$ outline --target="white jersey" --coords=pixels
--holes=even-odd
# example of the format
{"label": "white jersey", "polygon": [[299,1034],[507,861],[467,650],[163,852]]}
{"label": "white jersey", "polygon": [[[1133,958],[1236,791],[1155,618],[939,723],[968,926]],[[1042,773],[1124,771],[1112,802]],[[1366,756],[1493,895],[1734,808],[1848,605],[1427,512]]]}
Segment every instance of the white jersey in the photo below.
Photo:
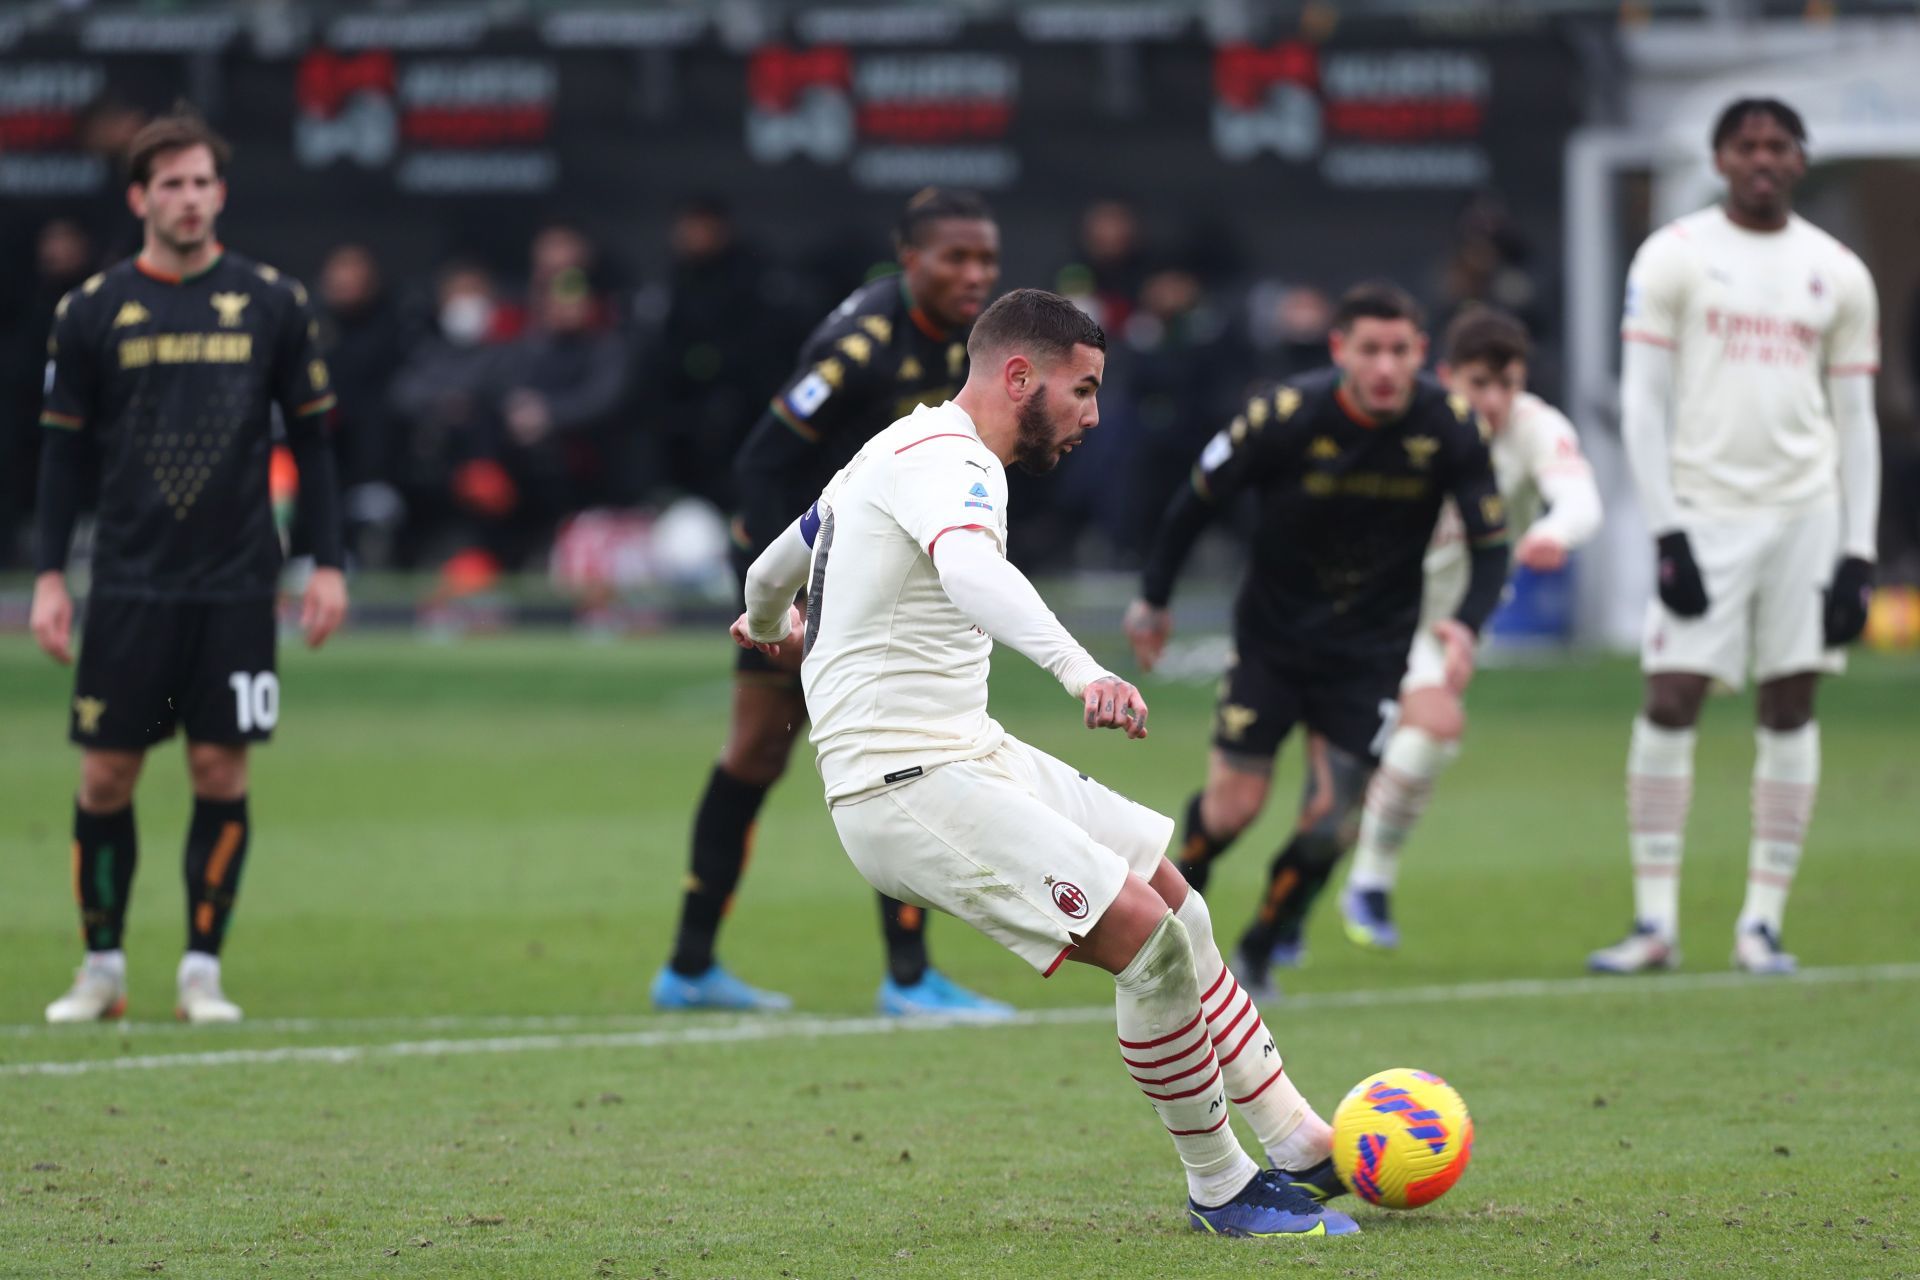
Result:
{"label": "white jersey", "polygon": [[[1491,438],[1489,448],[1498,489],[1507,511],[1508,526],[1517,536],[1536,524],[1546,500],[1545,491],[1559,482],[1583,482],[1591,488],[1591,473],[1572,423],[1556,408],[1529,392],[1516,396],[1507,426]],[[1455,503],[1449,498],[1442,510],[1424,562],[1423,624],[1454,614],[1465,595],[1470,577],[1470,560],[1464,526]],[[1597,491],[1574,522],[1554,532],[1569,549],[1589,539],[1599,524]]]}
{"label": "white jersey", "polygon": [[961,529],[984,529],[1005,551],[1007,486],[1004,470],[964,411],[949,401],[937,408],[921,407],[872,438],[823,490],[812,560],[802,677],[818,764],[830,804],[914,779],[936,765],[984,757],[1000,747],[1005,732],[987,713],[991,640],[951,603],[931,558],[940,537]]}
{"label": "white jersey", "polygon": [[1717,205],[1667,224],[1642,244],[1629,271],[1621,336],[1674,350],[1675,373],[1671,460],[1674,495],[1683,508],[1722,512],[1759,508],[1796,509],[1837,493],[1837,437],[1823,382],[1831,374],[1878,371],[1877,299],[1865,264],[1836,239],[1795,215],[1778,233],[1742,229]]}

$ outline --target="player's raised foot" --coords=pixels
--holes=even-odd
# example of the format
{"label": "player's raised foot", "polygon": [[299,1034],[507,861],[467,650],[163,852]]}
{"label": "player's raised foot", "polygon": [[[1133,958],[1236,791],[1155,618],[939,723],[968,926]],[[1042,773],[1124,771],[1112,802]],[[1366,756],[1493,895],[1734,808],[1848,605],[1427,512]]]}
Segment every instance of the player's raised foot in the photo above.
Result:
{"label": "player's raised foot", "polygon": [[1731,963],[1737,968],[1756,975],[1788,975],[1797,972],[1798,965],[1796,956],[1783,950],[1780,941],[1770,926],[1761,923],[1740,926],[1736,933]]}
{"label": "player's raised foot", "polygon": [[1592,952],[1588,959],[1588,969],[1595,973],[1626,974],[1667,970],[1677,967],[1680,958],[1678,950],[1674,943],[1645,922],[1636,922],[1633,931],[1619,943]]}
{"label": "player's raised foot", "polygon": [[1342,893],[1340,902],[1345,934],[1356,946],[1373,951],[1390,952],[1398,948],[1400,941],[1398,930],[1391,918],[1389,894],[1383,889],[1365,889],[1349,886]]}
{"label": "player's raised foot", "polygon": [[217,957],[190,951],[183,956],[178,970],[176,1016],[183,1021],[197,1025],[238,1023],[242,1017],[242,1009],[224,996],[220,979],[220,963]]}
{"label": "player's raised foot", "polygon": [[881,985],[876,1001],[878,1010],[883,1014],[900,1017],[923,1016],[956,1017],[996,1021],[1011,1018],[1015,1012],[1012,1006],[970,991],[954,983],[936,970],[928,968],[919,982],[909,985],[898,984],[889,976]]}
{"label": "player's raised foot", "polygon": [[1261,1170],[1236,1197],[1217,1208],[1205,1208],[1189,1199],[1189,1222],[1191,1229],[1217,1235],[1241,1237],[1266,1237],[1287,1235],[1332,1236],[1359,1233],[1360,1227],[1350,1216],[1324,1207],[1318,1200],[1290,1182],[1287,1175],[1273,1170]]}
{"label": "player's raised foot", "polygon": [[754,987],[734,976],[716,961],[702,974],[692,977],[679,974],[669,965],[663,966],[652,985],[650,995],[653,1006],[660,1010],[722,1010],[764,1012],[789,1011],[794,1004],[788,995]]}
{"label": "player's raised foot", "polygon": [[1317,1202],[1322,1203],[1347,1193],[1347,1189],[1338,1176],[1331,1155],[1317,1164],[1305,1170],[1280,1170],[1280,1174],[1289,1184]]}
{"label": "player's raised foot", "polygon": [[124,960],[116,962],[91,955],[77,971],[72,985],[67,992],[46,1007],[45,1016],[48,1022],[56,1024],[81,1023],[120,1018],[124,1015],[127,1005]]}

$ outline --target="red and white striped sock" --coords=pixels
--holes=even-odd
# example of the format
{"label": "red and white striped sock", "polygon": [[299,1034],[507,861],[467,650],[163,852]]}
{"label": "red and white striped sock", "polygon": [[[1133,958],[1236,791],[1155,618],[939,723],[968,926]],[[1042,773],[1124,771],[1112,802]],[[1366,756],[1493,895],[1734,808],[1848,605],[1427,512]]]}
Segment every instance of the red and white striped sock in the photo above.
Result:
{"label": "red and white striped sock", "polygon": [[1739,921],[1742,930],[1763,923],[1779,938],[1785,905],[1799,863],[1817,792],[1820,768],[1820,738],[1817,723],[1810,722],[1798,729],[1782,732],[1759,729],[1752,792],[1752,833],[1747,890]]}
{"label": "red and white striped sock", "polygon": [[1683,848],[1683,834],[1691,799],[1695,730],[1661,728],[1642,716],[1635,719],[1630,747],[1627,776],[1628,808],[1636,922],[1650,926],[1668,942],[1678,939],[1679,872]]}
{"label": "red and white striped sock", "polygon": [[1458,754],[1458,743],[1441,740],[1421,729],[1409,726],[1394,731],[1368,790],[1348,884],[1357,889],[1390,891],[1396,883],[1401,847],[1427,807],[1436,778]]}
{"label": "red and white striped sock", "polygon": [[1200,893],[1190,890],[1174,918],[1184,926],[1191,947],[1207,1025],[1232,1104],[1240,1109],[1276,1169],[1302,1171],[1325,1159],[1331,1148],[1331,1129],[1314,1111],[1284,1070],[1283,1060],[1256,1006],[1225,965],[1213,936],[1210,914]]}
{"label": "red and white striped sock", "polygon": [[1171,1135],[1186,1171],[1189,1196],[1202,1207],[1217,1207],[1241,1192],[1259,1170],[1232,1132],[1221,1069],[1201,1006],[1197,979],[1185,928],[1171,916],[1164,918],[1125,969],[1115,976],[1118,1037],[1124,1062]]}

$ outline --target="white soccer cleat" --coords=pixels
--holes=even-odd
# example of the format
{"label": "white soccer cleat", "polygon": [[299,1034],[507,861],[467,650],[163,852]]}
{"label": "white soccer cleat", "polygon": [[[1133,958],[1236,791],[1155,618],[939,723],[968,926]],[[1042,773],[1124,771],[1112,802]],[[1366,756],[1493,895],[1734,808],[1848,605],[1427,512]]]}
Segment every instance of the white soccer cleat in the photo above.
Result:
{"label": "white soccer cleat", "polygon": [[77,972],[72,986],[64,995],[47,1006],[45,1011],[46,1021],[56,1024],[84,1023],[123,1017],[127,1004],[124,967],[107,965],[89,959]]}
{"label": "white soccer cleat", "polygon": [[1732,957],[1734,967],[1756,975],[1788,975],[1797,972],[1797,957],[1783,950],[1779,940],[1770,927],[1764,924],[1755,924],[1737,929]]}
{"label": "white soccer cleat", "polygon": [[182,959],[178,973],[178,998],[175,1016],[194,1025],[236,1023],[242,1019],[242,1009],[225,997],[221,988],[219,959],[199,953],[188,952]]}
{"label": "white soccer cleat", "polygon": [[1636,923],[1634,931],[1617,944],[1591,952],[1588,959],[1588,969],[1596,973],[1625,974],[1670,970],[1679,964],[1680,956],[1676,945],[1649,925]]}

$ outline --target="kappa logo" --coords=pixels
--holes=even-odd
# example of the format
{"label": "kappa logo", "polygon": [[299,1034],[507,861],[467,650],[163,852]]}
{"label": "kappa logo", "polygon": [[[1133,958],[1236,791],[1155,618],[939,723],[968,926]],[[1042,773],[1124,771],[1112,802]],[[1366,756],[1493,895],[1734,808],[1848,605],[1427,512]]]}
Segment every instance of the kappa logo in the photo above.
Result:
{"label": "kappa logo", "polygon": [[1044,882],[1050,889],[1053,903],[1065,915],[1074,920],[1085,919],[1089,912],[1090,905],[1082,890],[1076,884],[1048,876]]}
{"label": "kappa logo", "polygon": [[137,325],[149,322],[152,318],[150,312],[137,301],[128,301],[122,305],[113,322],[111,327],[115,329]]}
{"label": "kappa logo", "polygon": [[250,301],[250,295],[238,293],[225,292],[213,294],[209,300],[219,315],[221,326],[229,328],[238,327],[241,322],[242,313]]}

